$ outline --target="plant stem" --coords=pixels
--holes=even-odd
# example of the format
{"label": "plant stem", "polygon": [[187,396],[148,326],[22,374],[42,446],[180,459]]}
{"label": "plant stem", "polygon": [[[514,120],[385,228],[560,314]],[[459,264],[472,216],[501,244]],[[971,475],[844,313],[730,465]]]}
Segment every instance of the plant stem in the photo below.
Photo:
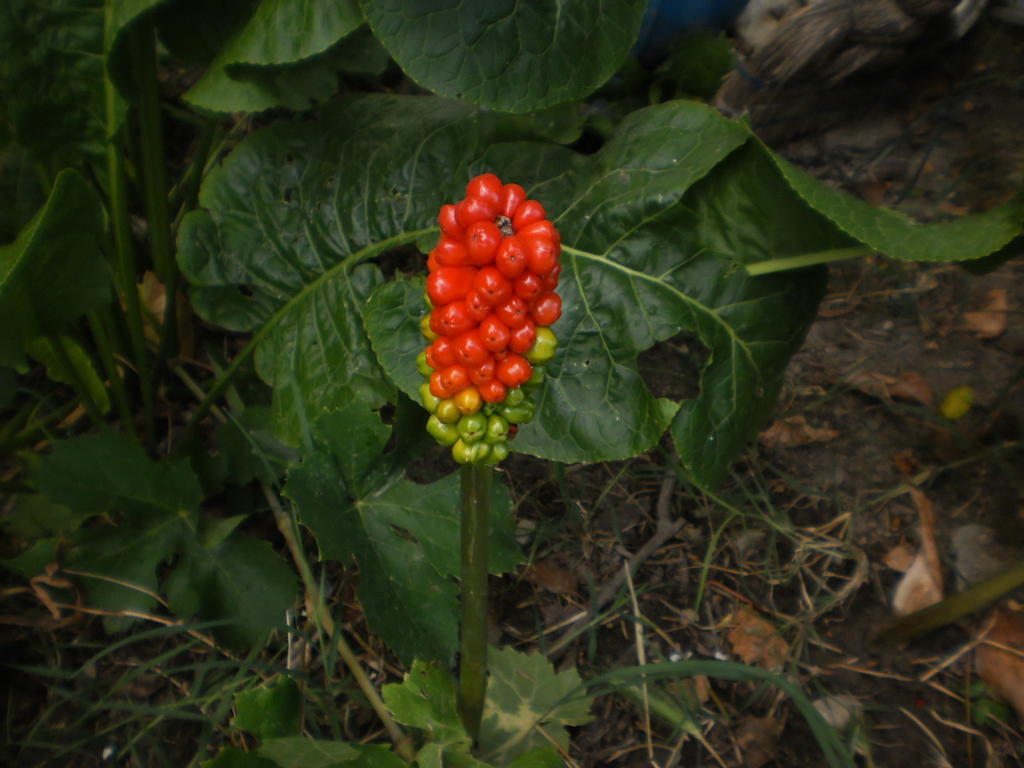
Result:
{"label": "plant stem", "polygon": [[[143,329],[142,313],[136,285],[136,269],[127,204],[124,158],[120,145],[121,123],[119,115],[117,94],[111,79],[107,75],[104,79],[106,111],[106,147],[109,181],[109,203],[116,254],[116,272],[118,285],[125,312],[134,358],[134,367],[138,377],[143,407],[143,419],[146,444],[151,450],[154,443],[155,420],[154,399],[150,384],[150,367]],[[106,2],[106,45],[108,49],[112,40],[112,3]]]}
{"label": "plant stem", "polygon": [[461,472],[462,506],[461,523],[462,593],[461,644],[458,707],[463,724],[474,742],[478,740],[487,682],[488,546],[488,523],[492,469],[476,462],[463,465]]}
{"label": "plant stem", "polygon": [[63,338],[57,334],[49,334],[48,340],[58,361],[63,368],[87,413],[92,421],[98,425],[103,424],[103,415],[92,395],[69,354]]}
{"label": "plant stem", "polygon": [[848,248],[827,250],[808,254],[773,259],[746,265],[746,271],[751,276],[757,276],[828,263],[836,261],[866,256],[875,252],[871,249],[863,246],[857,246]]}
{"label": "plant stem", "polygon": [[314,620],[337,645],[339,655],[348,668],[358,686],[385,727],[398,753],[409,764],[416,758],[411,741],[392,718],[378,692],[366,674],[355,654],[335,624],[300,544],[296,523],[281,506],[269,485],[262,483],[262,487],[272,511],[278,528],[285,540],[293,560],[300,573]]}
{"label": "plant stem", "polygon": [[98,349],[103,366],[110,383],[110,390],[121,416],[124,427],[133,438],[137,438],[133,415],[128,403],[123,381],[114,358],[109,335],[103,319],[98,312],[91,312],[88,317],[89,325]]}
{"label": "plant stem", "polygon": [[51,413],[27,425],[20,432],[8,438],[6,434],[0,444],[0,455],[37,441],[42,438],[47,428],[56,422],[60,422],[75,410],[77,402],[70,401]]}

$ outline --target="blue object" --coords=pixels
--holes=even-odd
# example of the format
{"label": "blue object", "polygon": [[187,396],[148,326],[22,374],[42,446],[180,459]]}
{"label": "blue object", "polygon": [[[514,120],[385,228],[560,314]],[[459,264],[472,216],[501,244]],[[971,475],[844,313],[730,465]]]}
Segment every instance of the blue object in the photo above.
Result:
{"label": "blue object", "polygon": [[645,15],[639,35],[633,50],[641,62],[648,65],[655,63],[666,55],[674,38],[681,34],[701,29],[722,30],[729,28],[746,5],[748,0],[650,0]]}

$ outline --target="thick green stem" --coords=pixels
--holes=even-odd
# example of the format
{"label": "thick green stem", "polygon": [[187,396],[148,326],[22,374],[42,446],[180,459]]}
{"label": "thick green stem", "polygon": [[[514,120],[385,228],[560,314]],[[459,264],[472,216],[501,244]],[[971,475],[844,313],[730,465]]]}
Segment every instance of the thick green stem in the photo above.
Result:
{"label": "thick green stem", "polygon": [[870,255],[874,250],[861,246],[847,248],[828,250],[807,254],[768,260],[747,265],[746,270],[750,276],[758,276],[777,272],[786,271],[848,259]]}
{"label": "thick green stem", "polygon": [[[109,204],[116,254],[117,283],[124,308],[134,358],[133,362],[142,398],[144,428],[147,446],[153,446],[155,420],[154,399],[150,384],[150,367],[143,329],[143,319],[136,284],[136,267],[133,250],[127,200],[124,159],[121,143],[122,118],[114,85],[108,75],[104,81],[106,108],[106,147],[109,182]],[[106,36],[108,49],[112,40],[112,2],[106,3]]]}
{"label": "thick green stem", "polygon": [[459,713],[467,732],[475,742],[479,734],[487,682],[488,546],[488,522],[492,468],[481,464],[471,463],[463,466],[461,476],[462,498],[461,530],[462,584],[461,644],[458,701]]}

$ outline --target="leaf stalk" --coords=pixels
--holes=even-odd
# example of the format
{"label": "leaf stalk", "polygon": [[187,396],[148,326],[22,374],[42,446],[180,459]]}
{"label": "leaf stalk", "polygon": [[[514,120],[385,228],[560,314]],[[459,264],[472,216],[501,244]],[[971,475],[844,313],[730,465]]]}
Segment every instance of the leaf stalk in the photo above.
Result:
{"label": "leaf stalk", "polygon": [[458,710],[464,726],[474,742],[478,741],[487,683],[488,546],[488,524],[492,471],[490,467],[476,462],[463,465],[461,472],[461,528],[462,596],[460,665],[458,695]]}

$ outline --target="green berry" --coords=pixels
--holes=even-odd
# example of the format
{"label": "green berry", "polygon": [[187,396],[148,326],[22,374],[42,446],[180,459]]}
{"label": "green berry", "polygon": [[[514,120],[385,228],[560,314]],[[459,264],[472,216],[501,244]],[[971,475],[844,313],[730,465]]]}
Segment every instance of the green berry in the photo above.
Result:
{"label": "green berry", "polygon": [[459,429],[453,424],[447,424],[442,422],[435,414],[429,418],[426,427],[429,434],[441,445],[453,445],[459,438]]}
{"label": "green berry", "polygon": [[488,422],[487,417],[478,412],[472,414],[466,415],[461,418],[458,423],[458,433],[462,440],[467,443],[474,443],[482,439],[487,432]]}
{"label": "green berry", "polygon": [[436,407],[434,412],[440,421],[446,424],[454,424],[461,418],[462,414],[453,398],[449,398],[440,401]]}
{"label": "green berry", "polygon": [[547,327],[538,327],[536,330],[536,336],[533,344],[525,354],[526,359],[534,365],[544,364],[553,358],[557,348],[557,338],[553,332]]}
{"label": "green berry", "polygon": [[428,382],[424,382],[419,389],[419,393],[422,404],[426,410],[432,414],[435,413],[442,399],[436,397],[430,390],[430,386]]}
{"label": "green berry", "polygon": [[496,414],[490,416],[488,420],[485,439],[488,443],[494,444],[506,441],[509,427],[509,422],[502,416]]}

